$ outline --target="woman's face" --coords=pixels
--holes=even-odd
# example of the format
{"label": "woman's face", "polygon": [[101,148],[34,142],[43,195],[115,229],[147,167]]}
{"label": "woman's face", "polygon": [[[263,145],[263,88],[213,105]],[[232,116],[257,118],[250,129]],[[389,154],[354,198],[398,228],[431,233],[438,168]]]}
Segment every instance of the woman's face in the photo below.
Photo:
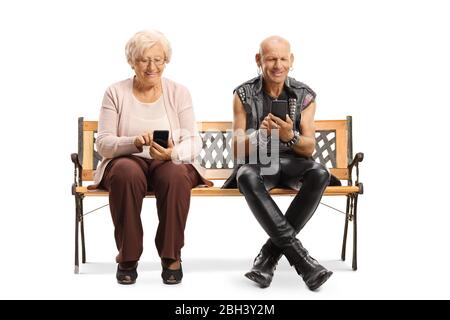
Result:
{"label": "woman's face", "polygon": [[140,84],[144,86],[154,86],[160,84],[162,74],[165,68],[165,56],[163,48],[158,42],[150,48],[145,49],[141,57],[138,57],[134,64],[134,68],[137,80]]}

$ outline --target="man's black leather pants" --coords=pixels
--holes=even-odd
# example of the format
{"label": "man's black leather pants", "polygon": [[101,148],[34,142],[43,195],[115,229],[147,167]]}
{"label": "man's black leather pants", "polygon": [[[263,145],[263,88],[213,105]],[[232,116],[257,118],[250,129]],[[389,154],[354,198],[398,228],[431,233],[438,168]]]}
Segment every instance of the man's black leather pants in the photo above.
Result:
{"label": "man's black leather pants", "polygon": [[[329,182],[330,174],[324,166],[309,159],[303,158],[280,158],[279,168],[275,174],[269,175],[262,175],[264,166],[257,164],[247,164],[242,166],[237,174],[238,187],[245,197],[247,202],[253,213],[270,238],[263,247],[277,262],[283,253],[293,266],[305,261],[305,257],[309,257],[307,252],[295,236],[300,231],[313,215]],[[301,190],[294,198],[285,215],[284,216],[267,191],[278,186]]]}

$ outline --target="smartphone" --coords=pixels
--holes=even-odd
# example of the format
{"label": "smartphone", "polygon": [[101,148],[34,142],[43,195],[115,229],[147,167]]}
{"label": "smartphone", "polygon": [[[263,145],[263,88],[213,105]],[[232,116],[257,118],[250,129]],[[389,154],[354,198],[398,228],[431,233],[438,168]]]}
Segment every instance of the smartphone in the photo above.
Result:
{"label": "smartphone", "polygon": [[286,116],[288,112],[288,102],[285,100],[273,100],[272,102],[271,109],[271,113],[284,121],[286,121]]}
{"label": "smartphone", "polygon": [[169,131],[167,130],[154,130],[153,135],[153,141],[157,143],[164,148],[167,148],[168,146]]}

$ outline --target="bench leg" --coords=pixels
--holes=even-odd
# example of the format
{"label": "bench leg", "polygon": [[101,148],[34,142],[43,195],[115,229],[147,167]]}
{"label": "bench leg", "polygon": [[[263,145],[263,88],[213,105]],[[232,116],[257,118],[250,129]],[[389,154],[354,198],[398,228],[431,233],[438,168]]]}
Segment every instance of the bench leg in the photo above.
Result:
{"label": "bench leg", "polygon": [[77,194],[75,194],[75,264],[74,273],[77,274],[79,273],[79,255],[78,242],[78,238],[79,218],[81,210],[80,205],[80,196]]}
{"label": "bench leg", "polygon": [[357,270],[357,205],[358,195],[355,195],[354,197],[354,201],[353,220],[353,253],[352,266],[353,270]]}
{"label": "bench leg", "polygon": [[348,227],[348,223],[350,214],[349,209],[350,211],[350,196],[347,196],[346,213],[345,217],[345,221],[344,230],[342,247],[341,256],[341,260],[344,261],[345,261],[346,253],[346,246]]}
{"label": "bench leg", "polygon": [[83,212],[84,214],[83,207],[83,199],[81,196],[80,201],[80,213],[79,217],[80,221],[81,240],[82,250],[82,263],[86,263],[86,255],[85,244],[84,225],[84,221]]}

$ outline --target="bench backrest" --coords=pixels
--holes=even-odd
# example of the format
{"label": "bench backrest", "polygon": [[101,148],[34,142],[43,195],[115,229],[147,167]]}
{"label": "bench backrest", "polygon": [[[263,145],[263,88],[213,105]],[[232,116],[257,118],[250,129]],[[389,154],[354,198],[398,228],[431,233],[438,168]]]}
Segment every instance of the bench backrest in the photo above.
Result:
{"label": "bench backrest", "polygon": [[[312,158],[328,167],[333,174],[340,180],[349,180],[348,165],[351,161],[353,157],[352,150],[352,120],[351,116],[347,116],[346,120],[316,120],[316,147]],[[203,148],[199,156],[201,165],[206,168],[206,178],[213,180],[219,180],[226,179],[231,173],[234,163],[231,150],[232,130],[232,122],[198,122],[198,128],[203,141]],[[82,175],[82,181],[89,181],[93,180],[94,173],[101,158],[97,152],[95,146],[95,141],[98,125],[97,121],[85,121],[81,116],[78,120],[78,154],[83,168]]]}

